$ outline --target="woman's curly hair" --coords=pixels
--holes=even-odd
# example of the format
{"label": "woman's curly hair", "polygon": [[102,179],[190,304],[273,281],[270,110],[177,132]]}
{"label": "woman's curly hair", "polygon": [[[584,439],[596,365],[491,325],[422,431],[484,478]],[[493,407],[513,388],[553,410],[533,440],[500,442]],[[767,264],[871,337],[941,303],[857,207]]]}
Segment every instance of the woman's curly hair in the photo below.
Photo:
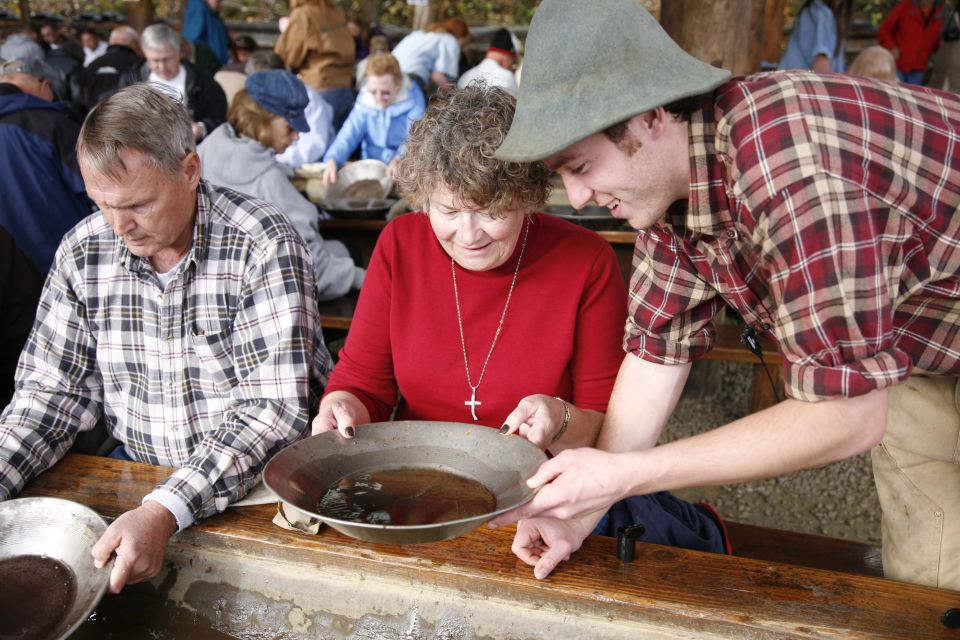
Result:
{"label": "woman's curly hair", "polygon": [[441,89],[431,103],[424,117],[413,125],[405,144],[406,151],[400,162],[396,182],[401,195],[414,207],[425,209],[432,194],[439,188],[446,188],[454,197],[456,203],[469,209],[486,210],[492,217],[501,217],[512,211],[540,209],[549,195],[549,171],[542,162],[526,163],[501,161],[493,155],[503,141],[509,129],[515,110],[515,98],[502,89],[475,82],[463,89],[447,88]]}

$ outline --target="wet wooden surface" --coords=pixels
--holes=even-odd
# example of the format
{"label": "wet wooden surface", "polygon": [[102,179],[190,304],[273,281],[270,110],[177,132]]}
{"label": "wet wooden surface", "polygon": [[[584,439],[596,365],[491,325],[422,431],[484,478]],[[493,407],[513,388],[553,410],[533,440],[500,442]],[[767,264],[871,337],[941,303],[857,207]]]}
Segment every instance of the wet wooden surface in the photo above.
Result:
{"label": "wet wooden surface", "polygon": [[[534,580],[531,570],[509,552],[514,527],[497,530],[482,528],[455,540],[422,545],[378,545],[355,540],[325,528],[316,537],[287,531],[272,525],[273,505],[232,509],[202,522],[178,536],[178,544],[240,549],[251,557],[283,557],[307,563],[327,563],[371,575],[413,575],[417,580],[460,590],[474,597],[507,598],[539,610],[559,611],[564,615],[598,615],[640,628],[674,629],[678,638],[700,634],[736,638],[959,638],[960,633],[943,627],[939,620],[944,610],[960,606],[960,593],[901,583],[880,578],[740,557],[720,556],[638,543],[635,562],[623,563],[616,560],[614,539],[593,537],[546,581]],[[141,498],[170,473],[168,469],[70,453],[63,461],[30,484],[23,495],[55,495],[85,504],[111,518],[140,504]]]}

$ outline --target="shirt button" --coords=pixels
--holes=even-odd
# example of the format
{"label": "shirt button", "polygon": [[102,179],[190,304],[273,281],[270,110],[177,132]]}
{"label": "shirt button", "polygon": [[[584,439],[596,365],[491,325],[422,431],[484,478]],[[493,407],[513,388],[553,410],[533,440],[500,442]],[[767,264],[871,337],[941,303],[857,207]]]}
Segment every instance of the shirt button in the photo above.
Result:
{"label": "shirt button", "polygon": [[732,239],[736,239],[738,235],[736,230],[734,229],[727,229],[726,234],[728,238]]}

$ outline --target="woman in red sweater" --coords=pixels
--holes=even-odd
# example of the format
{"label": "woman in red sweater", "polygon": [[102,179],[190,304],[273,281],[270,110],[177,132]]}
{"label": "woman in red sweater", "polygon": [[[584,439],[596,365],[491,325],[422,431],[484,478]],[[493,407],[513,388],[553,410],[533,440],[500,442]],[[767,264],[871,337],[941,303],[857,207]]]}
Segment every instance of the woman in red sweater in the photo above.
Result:
{"label": "woman in red sweater", "polygon": [[[521,436],[554,453],[566,448],[594,445],[623,355],[620,345],[626,313],[626,289],[611,245],[596,234],[552,216],[531,212],[543,205],[548,193],[548,170],[540,163],[525,164],[497,161],[493,154],[512,122],[515,100],[502,89],[472,85],[460,91],[441,91],[425,115],[412,129],[396,183],[407,200],[426,211],[402,216],[389,223],[378,238],[346,342],[313,424],[313,434],[337,429],[347,438],[365,423],[396,419],[474,422]],[[721,527],[710,510],[663,493],[633,498],[613,509],[597,532],[614,535],[619,525],[639,520],[647,527],[643,541],[721,552],[726,549]]]}

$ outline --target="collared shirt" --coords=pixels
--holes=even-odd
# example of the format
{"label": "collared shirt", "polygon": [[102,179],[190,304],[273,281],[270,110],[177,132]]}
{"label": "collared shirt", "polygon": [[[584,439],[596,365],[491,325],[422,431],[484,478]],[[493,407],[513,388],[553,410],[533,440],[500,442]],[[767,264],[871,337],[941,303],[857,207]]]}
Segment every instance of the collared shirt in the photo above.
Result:
{"label": "collared shirt", "polygon": [[63,239],[43,292],[36,323],[20,360],[15,397],[0,417],[0,499],[14,496],[29,480],[64,456],[78,432],[90,430],[101,418],[134,460],[177,469],[147,497],[161,503],[175,515],[180,528],[223,509],[251,489],[268,458],[308,431],[311,368],[315,380],[325,385],[331,361],[320,336],[310,252],[281,212],[263,202],[201,181],[192,247],[163,290],[148,259],[134,256],[100,215],[90,216]]}
{"label": "collared shirt", "polygon": [[179,100],[186,103],[187,99],[186,83],[187,79],[187,75],[186,68],[180,63],[177,75],[168,80],[162,78],[153,72],[149,72],[148,81],[163,84],[177,91]]}
{"label": "collared shirt", "polygon": [[847,77],[799,72],[780,72],[735,79],[722,86],[690,122],[691,185],[688,202],[672,208],[664,222],[638,234],[625,348],[646,360],[673,365],[702,356],[714,343],[712,319],[726,301],[747,323],[776,339],[783,357],[787,395],[805,400],[855,396],[899,383],[912,374],[960,374],[960,141],[960,98],[948,93]]}

